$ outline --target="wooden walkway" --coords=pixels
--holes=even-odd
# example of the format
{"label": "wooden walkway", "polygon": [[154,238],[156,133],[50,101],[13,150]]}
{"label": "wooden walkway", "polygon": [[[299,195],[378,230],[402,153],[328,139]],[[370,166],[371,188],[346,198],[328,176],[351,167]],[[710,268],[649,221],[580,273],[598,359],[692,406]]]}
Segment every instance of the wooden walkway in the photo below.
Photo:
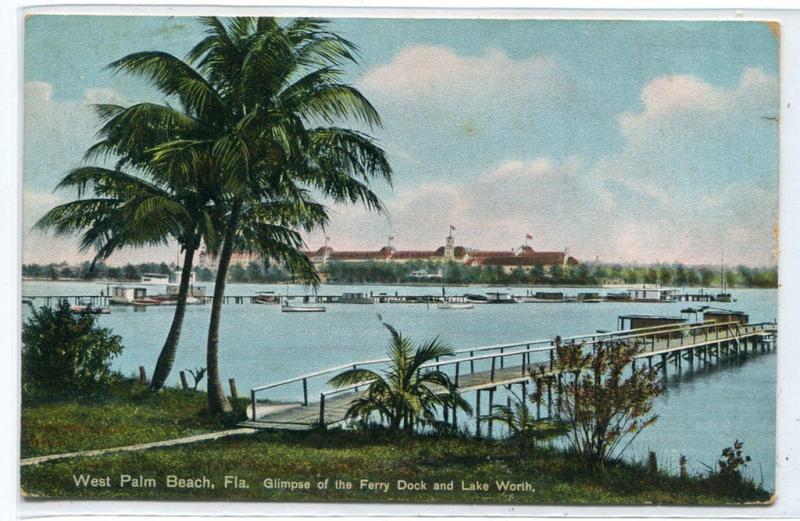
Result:
{"label": "wooden walkway", "polygon": [[[561,341],[583,343],[585,349],[592,349],[598,342],[621,341],[633,342],[640,346],[636,359],[666,373],[670,362],[679,370],[684,361],[693,366],[695,362],[704,364],[756,350],[774,349],[777,327],[773,324],[742,325],[731,322],[720,324],[715,323],[664,326],[566,338]],[[364,394],[365,384],[341,390],[323,388],[317,401],[309,402],[309,381],[318,378],[328,379],[338,373],[353,367],[379,366],[388,360],[382,359],[354,363],[255,388],[251,392],[251,405],[248,412],[249,420],[241,424],[246,427],[303,430],[336,425],[343,422],[349,405]],[[499,386],[521,385],[523,395],[526,386],[532,379],[532,374],[543,377],[554,376],[555,341],[551,339],[491,346],[456,351],[456,357],[440,360],[427,366],[444,370],[462,393],[474,391],[479,415],[481,391],[489,391],[489,411],[491,409],[494,390]],[[274,404],[257,401],[257,394],[273,389],[302,383],[303,398],[295,402]]]}

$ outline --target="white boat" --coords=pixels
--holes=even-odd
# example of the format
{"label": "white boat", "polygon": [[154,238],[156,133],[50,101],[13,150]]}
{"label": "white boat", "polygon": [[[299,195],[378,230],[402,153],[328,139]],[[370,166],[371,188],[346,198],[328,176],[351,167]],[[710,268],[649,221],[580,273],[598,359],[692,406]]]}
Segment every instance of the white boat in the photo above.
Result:
{"label": "white boat", "polygon": [[268,292],[261,292],[252,300],[256,304],[278,304],[280,301],[280,297],[272,291]]}
{"label": "white boat", "polygon": [[70,306],[70,312],[77,314],[111,314],[111,307],[96,307],[89,304],[85,304],[81,303],[81,304]]}
{"label": "white boat", "polygon": [[323,306],[311,306],[307,305],[299,306],[291,305],[284,303],[281,307],[281,312],[325,312],[326,308]]}
{"label": "white boat", "polygon": [[440,309],[472,309],[474,308],[473,304],[469,303],[451,302],[438,303],[437,308]]}

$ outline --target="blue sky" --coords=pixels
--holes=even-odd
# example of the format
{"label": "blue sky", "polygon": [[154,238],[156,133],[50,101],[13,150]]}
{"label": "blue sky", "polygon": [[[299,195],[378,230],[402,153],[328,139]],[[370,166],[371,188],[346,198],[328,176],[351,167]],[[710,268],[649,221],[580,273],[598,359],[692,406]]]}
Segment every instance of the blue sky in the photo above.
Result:
{"label": "blue sky", "polygon": [[[778,162],[778,41],[767,24],[744,22],[691,22],[335,19],[331,26],[361,47],[361,64],[347,71],[348,80],[358,86],[380,110],[385,126],[374,133],[388,151],[396,174],[394,188],[376,185],[389,208],[389,217],[372,215],[353,207],[332,208],[331,245],[338,249],[378,249],[392,234],[398,248],[433,248],[441,245],[450,223],[457,227],[457,243],[478,248],[511,248],[531,232],[535,250],[564,249],[584,260],[714,263],[723,248],[730,263],[774,264],[774,225],[777,218]],[[27,229],[47,209],[70,195],[51,192],[59,177],[79,163],[98,126],[89,104],[111,100],[122,103],[162,99],[145,82],[101,70],[107,63],[130,52],[159,49],[181,56],[201,37],[202,29],[192,18],[35,16],[26,21],[25,86],[24,225]],[[23,238],[24,263],[77,258],[74,242],[26,232]],[[131,251],[118,255],[113,262],[176,258],[174,248],[153,251]],[[310,247],[320,246],[322,233],[307,237]]]}

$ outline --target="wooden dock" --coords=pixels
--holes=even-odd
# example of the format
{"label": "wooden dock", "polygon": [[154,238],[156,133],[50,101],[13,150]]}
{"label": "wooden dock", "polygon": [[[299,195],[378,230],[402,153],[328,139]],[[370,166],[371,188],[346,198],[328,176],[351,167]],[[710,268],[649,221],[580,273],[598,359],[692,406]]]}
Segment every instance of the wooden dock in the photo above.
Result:
{"label": "wooden dock", "polygon": [[[692,367],[711,364],[722,359],[738,357],[758,351],[765,352],[775,350],[777,327],[773,322],[743,325],[736,322],[671,325],[564,338],[563,343],[574,342],[583,344],[585,349],[593,349],[598,342],[624,341],[639,344],[639,352],[633,363],[645,363],[663,372],[665,377],[670,364],[680,371],[684,363]],[[358,362],[326,369],[294,378],[253,388],[248,413],[249,419],[242,426],[258,428],[301,430],[330,427],[342,423],[350,403],[364,393],[365,383],[340,390],[327,388],[325,381],[345,370],[358,367],[369,367],[378,370],[387,363],[387,359]],[[527,386],[532,384],[534,374],[538,377],[555,376],[555,342],[552,338],[511,344],[505,344],[458,350],[452,358],[438,360],[428,365],[446,372],[461,392],[475,392],[476,434],[481,432],[480,415],[492,410],[494,394],[498,386],[511,387],[518,384],[522,395],[527,395]],[[302,397],[293,402],[277,403],[257,401],[267,391],[287,387],[302,388]],[[315,380],[323,380],[318,400],[309,401],[309,383]],[[444,410],[443,419],[456,425],[457,420],[455,412]],[[552,413],[553,399],[549,387],[545,407],[548,416]],[[481,396],[487,394],[486,411],[481,411]],[[543,414],[537,406],[537,416]]]}
{"label": "wooden dock", "polygon": [[[440,303],[463,303],[468,301],[466,295],[449,295],[427,294],[422,295],[376,294],[364,294],[364,301],[358,302],[349,301],[341,295],[335,294],[294,294],[282,295],[274,294],[275,304],[291,303],[320,304],[421,304],[433,305]],[[36,305],[54,306],[63,300],[71,304],[88,303],[95,307],[112,305],[108,294],[95,295],[22,295],[22,301]],[[648,303],[658,302],[663,303],[684,301],[689,302],[716,302],[717,298],[713,294],[674,294],[663,300],[655,301],[648,301]],[[270,304],[263,302],[258,302],[258,293],[248,295],[224,295],[223,304]],[[600,296],[590,302],[631,303],[644,302],[630,299],[621,300]],[[575,297],[568,297],[562,300],[538,302],[580,303],[587,300]],[[213,295],[199,297],[202,304],[210,304],[213,299]],[[521,300],[517,302],[528,304],[537,302]],[[528,296],[514,296],[522,299]]]}

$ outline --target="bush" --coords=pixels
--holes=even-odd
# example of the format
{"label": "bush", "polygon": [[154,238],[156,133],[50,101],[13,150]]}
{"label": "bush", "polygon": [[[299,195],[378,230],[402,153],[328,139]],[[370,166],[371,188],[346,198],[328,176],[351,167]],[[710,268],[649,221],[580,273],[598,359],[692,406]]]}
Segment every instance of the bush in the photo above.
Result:
{"label": "bush", "polygon": [[24,397],[67,396],[89,396],[104,388],[111,381],[110,361],[122,351],[119,335],[112,335],[110,329],[97,327],[95,317],[91,315],[77,315],[71,312],[68,303],[62,301],[56,309],[45,306],[33,311],[33,315],[22,326],[22,389]]}

